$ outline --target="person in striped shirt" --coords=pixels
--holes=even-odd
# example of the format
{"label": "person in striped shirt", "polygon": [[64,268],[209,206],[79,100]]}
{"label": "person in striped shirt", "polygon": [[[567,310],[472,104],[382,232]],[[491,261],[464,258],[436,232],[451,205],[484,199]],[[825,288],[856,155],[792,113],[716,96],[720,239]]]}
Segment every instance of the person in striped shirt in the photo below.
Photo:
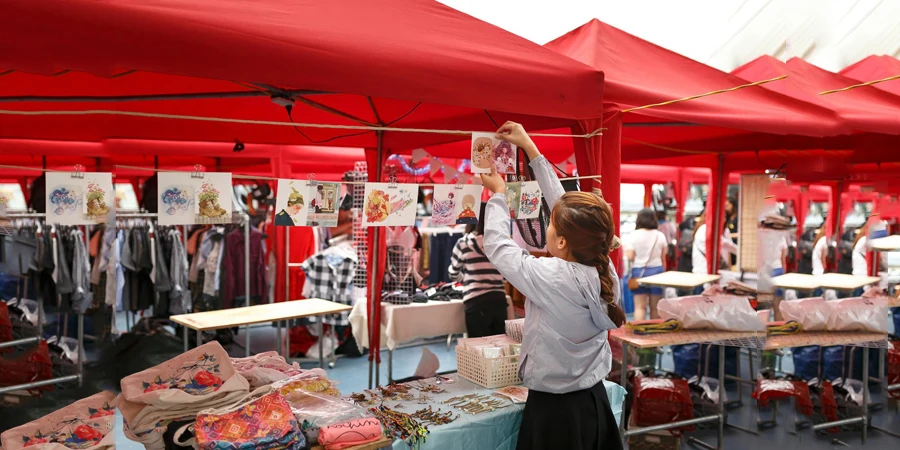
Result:
{"label": "person in striped shirt", "polygon": [[485,204],[482,204],[478,223],[467,225],[466,234],[456,243],[451,256],[451,263],[448,271],[451,279],[462,283],[468,338],[505,334],[505,321],[507,317],[507,303],[504,278],[488,259],[484,251],[483,241]]}

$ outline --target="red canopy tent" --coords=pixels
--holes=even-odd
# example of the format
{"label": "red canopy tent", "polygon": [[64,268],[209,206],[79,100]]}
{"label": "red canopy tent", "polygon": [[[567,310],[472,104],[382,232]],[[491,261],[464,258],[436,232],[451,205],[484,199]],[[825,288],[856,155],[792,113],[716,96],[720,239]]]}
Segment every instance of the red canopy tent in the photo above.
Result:
{"label": "red canopy tent", "polygon": [[[0,138],[96,141],[111,138],[230,142],[237,138],[251,148],[254,143],[343,145],[366,148],[371,180],[379,180],[386,151],[460,140],[458,134],[391,132],[396,127],[462,130],[494,130],[498,121],[518,120],[531,130],[570,127],[586,134],[598,129],[602,115],[602,73],[441,4],[423,0],[388,0],[377,2],[338,0],[310,5],[278,1],[201,0],[190,2],[173,0],[55,1],[35,0],[0,3],[0,14],[5,20],[0,35],[2,42],[16,42],[0,55],[0,103],[14,111],[103,109],[109,112],[97,115],[0,115]],[[600,139],[581,139],[577,154],[582,175],[594,174],[601,166]],[[288,125],[287,109],[272,102],[286,103],[285,96],[294,101],[291,121],[312,124],[387,127],[386,131],[295,128]],[[168,119],[120,115],[117,111],[172,114],[276,122],[267,126],[229,121]],[[378,274],[370,270],[374,306],[370,317],[380,322]],[[605,171],[618,171],[617,149],[615,155],[601,165]],[[369,258],[376,267],[383,267],[383,251]],[[379,342],[375,331],[370,356],[377,358]]]}
{"label": "red canopy tent", "polygon": [[[890,56],[884,55],[872,55],[846,68],[839,72],[843,76],[853,79],[861,83],[884,79],[887,78],[900,76],[900,60]],[[895,95],[900,96],[900,79],[895,79],[890,81],[874,84],[872,86]]]}

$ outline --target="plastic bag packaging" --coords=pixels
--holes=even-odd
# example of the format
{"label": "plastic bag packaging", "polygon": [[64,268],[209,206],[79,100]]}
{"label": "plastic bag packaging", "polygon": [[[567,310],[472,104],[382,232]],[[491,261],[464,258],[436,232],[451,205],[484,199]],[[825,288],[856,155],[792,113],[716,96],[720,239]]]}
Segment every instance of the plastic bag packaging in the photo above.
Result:
{"label": "plastic bag packaging", "polygon": [[770,401],[785,398],[794,398],[797,411],[802,414],[807,416],[811,416],[813,412],[813,407],[808,384],[800,381],[778,380],[759,378],[757,381],[757,388],[752,395],[758,402],[760,406],[767,407]]}
{"label": "plastic bag packaging", "polygon": [[[688,420],[693,418],[693,402],[690,395],[690,389],[687,380],[634,376],[634,399],[633,410],[635,426],[650,426]],[[694,425],[678,428],[678,431],[694,431]]]}
{"label": "plastic bag packaging", "polygon": [[831,309],[827,323],[827,330],[832,331],[864,331],[887,334],[888,328],[888,322],[886,313],[887,305],[886,299],[874,298],[865,298],[859,297],[832,301],[828,302]]}
{"label": "plastic bag packaging", "polygon": [[765,325],[758,318],[756,313],[751,307],[747,297],[727,296],[689,296],[673,299],[661,299],[658,305],[658,312],[662,319],[675,319],[681,321],[686,329],[713,329],[727,331],[765,331]]}
{"label": "plastic bag packaging", "polygon": [[306,372],[296,363],[290,364],[280,355],[273,351],[269,351],[249,357],[243,358],[231,358],[232,364],[236,370],[249,382],[251,389],[270,384],[286,379],[292,376],[300,375]]}
{"label": "plastic bag packaging", "polygon": [[[689,379],[689,384],[695,384],[702,389],[706,398],[710,399],[713,403],[717,405],[719,401],[719,383],[718,379],[704,376],[698,379],[696,376]],[[723,392],[725,401],[727,404],[727,393]]]}
{"label": "plastic bag packaging", "polygon": [[371,417],[368,411],[340,397],[340,393],[335,387],[334,383],[327,379],[323,370],[319,369],[313,369],[303,374],[291,377],[277,382],[272,385],[275,390],[284,396],[298,420],[303,431],[311,441],[318,442],[318,434],[320,429],[328,426]]}
{"label": "plastic bag packaging", "polygon": [[828,319],[831,309],[829,305],[824,298],[818,297],[796,300],[782,301],[779,306],[783,319],[787,321],[795,321],[801,324],[804,331],[822,331],[826,330]]}
{"label": "plastic bag packaging", "polygon": [[835,381],[835,385],[839,385],[847,391],[848,395],[848,399],[858,406],[862,406],[863,402],[863,383],[859,380],[849,379],[843,380],[839,379]]}
{"label": "plastic bag packaging", "polygon": [[668,299],[672,298],[676,298],[678,297],[676,288],[668,287],[664,289],[664,297]]}

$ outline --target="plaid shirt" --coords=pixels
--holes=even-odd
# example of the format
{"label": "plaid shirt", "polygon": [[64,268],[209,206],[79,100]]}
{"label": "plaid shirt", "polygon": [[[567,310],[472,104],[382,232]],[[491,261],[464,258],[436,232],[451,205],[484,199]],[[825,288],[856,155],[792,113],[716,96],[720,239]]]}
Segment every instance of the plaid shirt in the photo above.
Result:
{"label": "plaid shirt", "polygon": [[[352,282],[357,269],[357,262],[345,256],[337,254],[327,254],[319,253],[307,259],[301,266],[307,277],[306,282],[311,284],[310,298],[318,298],[352,306]],[[325,324],[344,326],[349,325],[348,312],[342,312],[338,314],[326,315],[323,319]],[[309,317],[310,321],[315,323],[318,317]]]}

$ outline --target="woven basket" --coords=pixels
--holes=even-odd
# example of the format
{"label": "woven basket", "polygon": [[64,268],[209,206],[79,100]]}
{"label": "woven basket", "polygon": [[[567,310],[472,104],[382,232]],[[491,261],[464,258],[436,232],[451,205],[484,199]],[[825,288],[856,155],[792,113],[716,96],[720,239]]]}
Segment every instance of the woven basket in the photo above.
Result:
{"label": "woven basket", "polygon": [[457,347],[456,351],[458,375],[465,379],[488,389],[500,388],[521,383],[518,374],[518,369],[520,357],[516,355],[489,359],[484,357],[480,352]]}

